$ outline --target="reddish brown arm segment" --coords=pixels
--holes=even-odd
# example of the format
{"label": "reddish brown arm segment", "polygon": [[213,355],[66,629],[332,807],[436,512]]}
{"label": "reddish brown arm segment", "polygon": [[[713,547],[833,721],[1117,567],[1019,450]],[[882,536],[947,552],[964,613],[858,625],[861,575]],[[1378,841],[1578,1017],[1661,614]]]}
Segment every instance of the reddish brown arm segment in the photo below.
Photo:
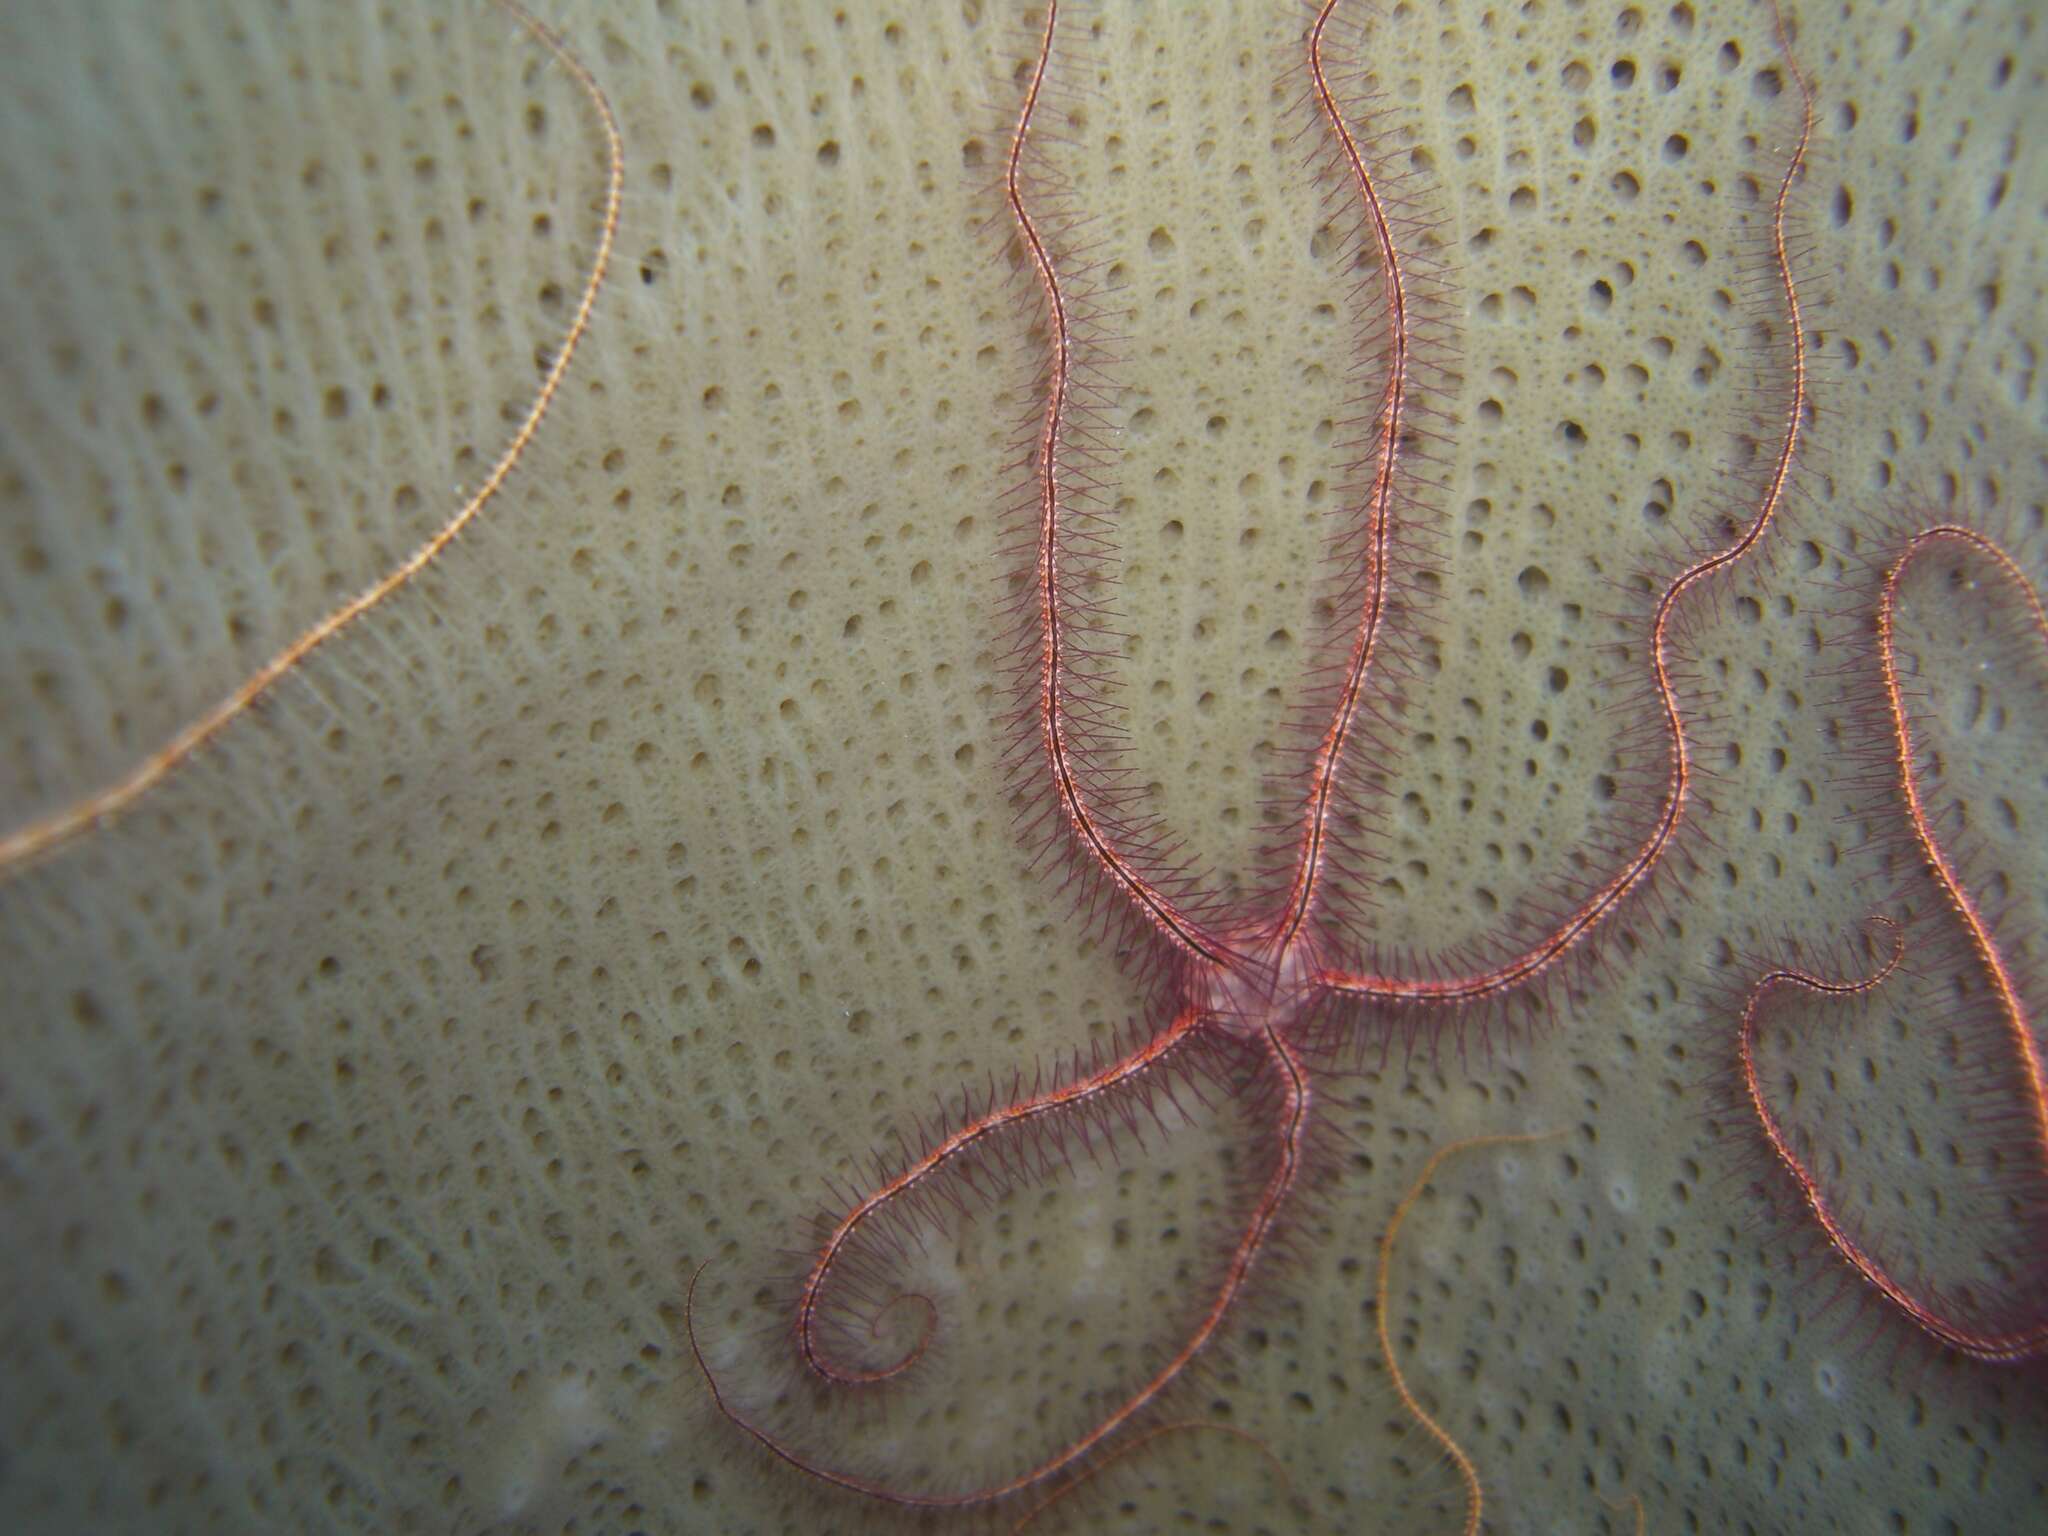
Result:
{"label": "reddish brown arm segment", "polygon": [[1668,741],[1666,779],[1657,815],[1646,836],[1622,865],[1537,942],[1498,964],[1460,975],[1404,978],[1329,970],[1321,982],[1336,996],[1382,1003],[1465,1004],[1495,998],[1534,981],[1581,948],[1656,871],[1683,823],[1696,776],[1670,660],[1673,624],[1681,599],[1694,587],[1745,559],[1761,542],[1782,510],[1800,444],[1810,391],[1802,304],[1787,242],[1787,213],[1811,144],[1815,117],[1813,87],[1792,57],[1782,18],[1777,18],[1780,50],[1801,94],[1801,127],[1780,179],[1772,208],[1771,261],[1787,331],[1788,387],[1781,414],[1782,430],[1754,515],[1733,542],[1684,568],[1666,585],[1655,606],[1649,626],[1651,683]]}

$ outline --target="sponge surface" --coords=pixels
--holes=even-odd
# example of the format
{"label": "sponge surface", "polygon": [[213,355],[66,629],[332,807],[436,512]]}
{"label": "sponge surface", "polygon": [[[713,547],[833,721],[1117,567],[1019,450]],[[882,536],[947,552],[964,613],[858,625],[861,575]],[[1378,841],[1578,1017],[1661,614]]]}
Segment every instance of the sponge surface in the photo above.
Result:
{"label": "sponge surface", "polygon": [[[706,1349],[743,1402],[774,1409],[788,1329],[772,1283],[830,1198],[963,1089],[1111,1045],[1144,996],[1019,849],[1002,780],[999,505],[1040,337],[990,190],[1027,36],[1006,5],[569,5],[550,15],[618,108],[630,164],[617,264],[564,392],[501,500],[422,579],[346,633],[129,816],[0,887],[5,1063],[0,1069],[0,1523],[23,1530],[861,1530],[885,1520],[747,1454],[692,1369],[680,1305],[697,1264]],[[1832,754],[1841,573],[1876,529],[1936,505],[2009,531],[2041,570],[2045,167],[2022,149],[2048,83],[2048,44],[2027,5],[1839,4],[1792,17],[1821,105],[1798,242],[1818,382],[1807,469],[1774,548],[1686,626],[1712,798],[1689,874],[1602,970],[1512,1037],[1451,1034],[1323,1085],[1318,1110],[1345,1138],[1296,1210],[1275,1274],[1168,1416],[1229,1422],[1282,1458],[1295,1500],[1244,1513],[1244,1529],[1457,1528],[1463,1491],[1395,1401],[1370,1315],[1379,1232],[1431,1148],[1463,1134],[1565,1130],[1451,1163],[1404,1225],[1389,1320],[1410,1383],[1476,1461],[1499,1529],[1649,1529],[1963,1530],[2041,1499],[2048,1452],[2033,1384],[1901,1355],[1830,1269],[1781,1263],[1811,1245],[1748,1198],[1755,1136],[1723,1107],[1734,979],[1798,942],[1848,961],[1873,892]],[[490,5],[289,10],[243,4],[68,5],[0,23],[10,154],[0,556],[0,811],[11,826],[117,774],[457,506],[524,411],[588,270],[605,161],[576,84]],[[1762,6],[1446,4],[1391,7],[1366,33],[1384,121],[1459,273],[1460,391],[1440,455],[1443,568],[1391,762],[1372,932],[1393,950],[1453,947],[1545,891],[1611,814],[1643,655],[1635,583],[1667,574],[1773,434],[1784,343],[1757,255],[1797,96]],[[1078,11],[1058,145],[1114,332],[1124,694],[1148,801],[1226,885],[1245,883],[1300,666],[1354,398],[1349,248],[1308,172],[1294,5],[1104,3]],[[1269,1128],[1213,1092],[1123,1158],[1023,1189],[906,1264],[946,1331],[886,1419],[784,1402],[777,1422],[830,1458],[943,1484],[1007,1472],[1019,1433],[1070,1429],[1159,1353],[1211,1285]],[[1955,1091],[1908,995],[1834,1030],[1818,1007],[1771,1040],[1774,1068],[1850,1200],[1912,1253],[1934,1256],[1984,1143],[1942,1112]],[[1908,609],[1951,789],[1990,843],[1971,873],[2038,920],[2048,813],[2039,658],[1991,666],[1937,580]],[[1165,1441],[1132,1455],[1143,1519],[1214,1512],[1257,1455]],[[2017,1269],[1957,1257],[1952,1282],[2041,1284],[2023,1221],[2004,1208]]]}

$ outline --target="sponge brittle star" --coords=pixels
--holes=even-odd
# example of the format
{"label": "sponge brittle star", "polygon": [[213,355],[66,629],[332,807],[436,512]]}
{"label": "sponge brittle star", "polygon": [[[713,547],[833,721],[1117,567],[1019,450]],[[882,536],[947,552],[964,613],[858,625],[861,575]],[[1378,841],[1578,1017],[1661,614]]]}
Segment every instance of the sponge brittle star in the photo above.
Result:
{"label": "sponge brittle star", "polygon": [[[1783,508],[1806,412],[1805,337],[1786,241],[1786,215],[1812,130],[1811,87],[1794,67],[1802,116],[1771,205],[1767,260],[1773,309],[1783,328],[1784,381],[1759,482],[1729,517],[1727,541],[1696,555],[1662,585],[1647,617],[1645,691],[1663,736],[1663,771],[1639,834],[1620,847],[1611,872],[1574,889],[1533,938],[1503,939],[1480,964],[1445,958],[1402,975],[1355,942],[1343,895],[1349,831],[1369,813],[1357,780],[1389,698],[1390,612],[1428,492],[1418,468],[1443,370],[1427,353],[1437,277],[1423,244],[1429,222],[1400,204],[1377,134],[1341,98],[1355,74],[1336,63],[1336,0],[1321,4],[1305,36],[1306,93],[1324,141],[1331,184],[1350,206],[1369,319],[1363,447],[1332,549],[1335,627],[1310,686],[1318,705],[1306,766],[1281,831],[1270,895],[1230,906],[1189,874],[1169,833],[1133,806],[1120,766],[1121,732],[1099,664],[1105,639],[1094,594],[1112,556],[1098,470],[1106,451],[1091,435],[1105,395],[1083,359],[1085,334],[1053,223],[1038,212],[1024,172],[1046,104],[1061,6],[1048,3],[1003,166],[1002,196],[1040,297],[1046,352],[1018,509],[1021,552],[1017,782],[1025,823],[1070,865],[1082,908],[1120,928],[1129,964],[1160,985],[1162,1024],[1117,1059],[1017,1094],[925,1136],[923,1150],[828,1222],[794,1297],[795,1353],[813,1383],[854,1390],[898,1379],[924,1357],[937,1317],[929,1297],[882,1290],[885,1263],[945,1207],[1062,1165],[1046,1143],[1070,1126],[1111,1137],[1147,1109],[1151,1086],[1208,1050],[1225,1055],[1238,1092],[1246,1081],[1270,1141],[1264,1175],[1193,1324],[1159,1365],[1080,1430],[1015,1472],[965,1489],[913,1488],[832,1464],[775,1432],[733,1402],[698,1338],[695,1275],[686,1314],[692,1348],[719,1412],[779,1460],[819,1481],[907,1508],[962,1508],[1000,1499],[1068,1473],[1151,1408],[1210,1347],[1243,1295],[1310,1160],[1316,1123],[1315,1061],[1331,1045],[1393,1015],[1447,1018],[1523,997],[1590,953],[1663,865],[1687,817],[1697,775],[1672,667],[1679,610],[1689,593],[1747,558]],[[922,1314],[921,1336],[896,1358],[866,1364],[856,1333],[876,1334],[882,1313],[907,1302]],[[858,1329],[841,1315],[865,1307]]]}

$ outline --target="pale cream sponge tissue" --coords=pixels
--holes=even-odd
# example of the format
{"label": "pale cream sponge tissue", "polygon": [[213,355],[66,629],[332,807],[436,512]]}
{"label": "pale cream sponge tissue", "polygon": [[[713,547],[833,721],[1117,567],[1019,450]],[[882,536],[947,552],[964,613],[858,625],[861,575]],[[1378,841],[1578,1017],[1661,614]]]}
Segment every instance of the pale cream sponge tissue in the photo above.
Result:
{"label": "pale cream sponge tissue", "polygon": [[[699,1320],[741,1393],[772,1391],[789,1329],[756,1295],[827,1198],[958,1087],[1105,1042],[1139,998],[1018,850],[1003,786],[994,509],[1036,342],[987,197],[1024,13],[1002,4],[583,4],[545,12],[617,107],[629,163],[619,247],[590,332],[510,482],[466,535],[125,816],[1,885],[0,1526],[21,1530],[807,1530],[872,1516],[751,1461],[692,1371],[679,1313],[690,1270],[709,1258]],[[1984,1529],[2040,1498],[2048,1440],[2019,1377],[1891,1368],[1773,1262],[1781,1236],[1745,1199],[1742,1153],[1707,1133],[1713,1049],[1699,978],[1785,934],[1836,943],[1859,922],[1810,635],[1843,530],[1903,491],[2039,519],[2047,164],[2018,150],[2042,104],[2048,38],[2012,5],[1834,4],[1790,11],[1821,110],[1799,246],[1820,379],[1812,466],[1774,566],[1698,621],[1699,672],[1719,693],[1712,844],[1659,921],[1530,1038],[1406,1059],[1327,1085],[1322,1107],[1348,1139],[1298,1212],[1287,1258],[1178,1413],[1229,1420],[1283,1457],[1311,1528],[1359,1530],[1389,1508],[1455,1530],[1460,1496],[1398,1410],[1367,1314],[1379,1232],[1432,1146],[1477,1131],[1569,1129],[1558,1144],[1466,1158],[1412,1214],[1391,1328],[1411,1385],[1474,1458],[1498,1529],[1624,1529],[1631,1494],[1655,1529]],[[401,558],[474,488],[531,402],[592,260],[607,163],[578,85],[496,7],[93,2],[16,8],[0,24],[8,135],[0,576],[0,824],[11,827],[125,771],[314,619]],[[1408,699],[1388,777],[1386,899],[1362,919],[1394,944],[1476,933],[1561,866],[1598,816],[1616,742],[1613,584],[1657,563],[1752,427],[1745,226],[1784,121],[1768,12],[1745,3],[1492,7],[1445,0],[1373,24],[1378,79],[1460,273],[1462,359],[1427,685]],[[1087,56],[1105,83],[1063,130],[1118,328],[1124,698],[1149,803],[1217,870],[1244,875],[1290,690],[1348,391],[1347,289],[1296,134],[1295,5],[1101,2]],[[1195,1101],[1141,1159],[1017,1192],[951,1251],[920,1260],[947,1332],[882,1465],[999,1464],[1006,1423],[1093,1390],[1209,1272],[1250,1126]],[[806,1422],[827,1451],[861,1433],[849,1413]],[[1160,1513],[1205,1507],[1199,1481],[1160,1495]]]}

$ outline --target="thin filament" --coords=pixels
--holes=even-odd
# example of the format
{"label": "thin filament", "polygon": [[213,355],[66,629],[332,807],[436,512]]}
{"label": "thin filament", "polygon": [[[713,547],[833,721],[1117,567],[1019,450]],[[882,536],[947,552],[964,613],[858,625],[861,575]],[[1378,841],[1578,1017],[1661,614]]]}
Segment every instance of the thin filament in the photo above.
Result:
{"label": "thin filament", "polygon": [[1473,1459],[1447,1430],[1425,1409],[1408,1385],[1393,1346],[1389,1325],[1391,1273],[1396,1240],[1409,1212],[1431,1182],[1440,1164],[1457,1153],[1482,1146],[1524,1144],[1555,1139],[1562,1131],[1535,1134],[1484,1135],[1451,1142],[1435,1150],[1396,1207],[1381,1238],[1376,1279],[1376,1326],[1381,1352],[1396,1391],[1405,1408],[1437,1443],[1456,1467],[1466,1488],[1467,1506],[1463,1536],[1478,1536],[1484,1508],[1482,1485]]}
{"label": "thin filament", "polygon": [[476,491],[423,543],[359,594],[327,613],[244,679],[240,685],[165,742],[122,778],[0,837],[0,879],[92,828],[110,823],[249,710],[269,689],[304,663],[311,653],[413,580],[447,548],[501,490],[534,437],[562,385],[575,352],[587,330],[611,260],[621,213],[625,166],[623,141],[611,104],[593,75],[557,33],[514,0],[491,0],[532,36],[575,81],[595,111],[605,141],[608,163],[606,191],[596,250],[576,309],[526,415]]}

